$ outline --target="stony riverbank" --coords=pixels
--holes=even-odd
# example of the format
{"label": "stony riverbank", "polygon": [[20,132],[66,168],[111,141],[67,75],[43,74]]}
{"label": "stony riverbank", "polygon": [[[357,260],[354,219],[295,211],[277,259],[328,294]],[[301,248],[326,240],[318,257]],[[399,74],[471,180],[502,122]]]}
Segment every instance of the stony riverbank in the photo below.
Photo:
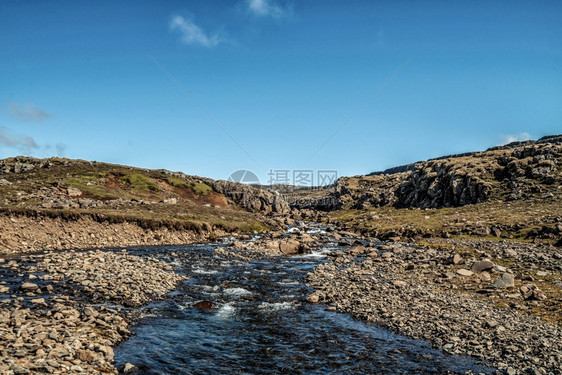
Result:
{"label": "stony riverbank", "polygon": [[251,236],[240,236],[226,247],[216,249],[215,253],[223,256],[236,258],[248,261],[258,259],[281,256],[289,256],[307,254],[329,242],[331,238],[324,232],[305,233],[308,227],[303,225],[298,229],[290,231],[289,234],[282,232],[269,233],[251,241],[241,241],[251,239]]}
{"label": "stony riverbank", "polygon": [[[561,294],[561,252],[549,245],[467,239],[424,239],[414,243],[382,243],[329,228],[327,233],[301,226],[289,234],[280,232],[263,235],[256,239],[248,235],[240,236],[225,247],[217,247],[214,253],[244,260],[303,254],[328,246],[333,249],[329,261],[315,269],[308,277],[308,284],[317,290],[307,298],[310,302],[327,304],[330,308],[388,328],[396,332],[416,338],[428,340],[448,353],[469,355],[489,361],[508,373],[562,374],[562,332],[560,328]],[[163,297],[185,278],[173,273],[170,265],[149,257],[132,256],[126,251],[91,251],[54,251],[1,260],[0,305],[0,372],[9,374],[46,373],[118,373],[113,366],[113,347],[129,337],[129,326],[134,320],[134,308]]]}
{"label": "stony riverbank", "polygon": [[[460,242],[456,248],[450,240],[448,246],[420,246],[402,243],[378,246],[353,246],[342,252],[333,253],[331,261],[316,268],[308,277],[308,284],[317,290],[307,298],[310,302],[327,304],[332,308],[412,337],[431,341],[435,346],[449,353],[470,355],[490,361],[509,374],[562,374],[562,331],[558,324],[547,322],[560,315],[560,297],[556,288],[560,288],[560,254],[554,248],[544,249],[533,245],[504,243],[486,246]],[[501,265],[500,256],[506,265],[515,264],[511,267]],[[542,257],[537,256],[542,252],[550,255]]]}
{"label": "stony riverbank", "polygon": [[131,255],[127,251],[111,252],[95,250],[91,251],[52,252],[4,260],[1,264],[3,277],[0,283],[0,372],[4,374],[61,373],[118,373],[113,364],[113,347],[131,335],[128,328],[134,317],[134,311],[123,306],[138,307],[152,300],[162,298],[186,277],[174,273],[170,265],[158,260]]}

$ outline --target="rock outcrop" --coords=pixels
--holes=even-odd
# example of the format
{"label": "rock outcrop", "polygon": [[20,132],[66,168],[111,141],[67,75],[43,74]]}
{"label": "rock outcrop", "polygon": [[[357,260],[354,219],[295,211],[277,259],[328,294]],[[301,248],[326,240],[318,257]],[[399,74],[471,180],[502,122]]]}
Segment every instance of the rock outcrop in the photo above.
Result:
{"label": "rock outcrop", "polygon": [[291,197],[291,206],[297,208],[310,208],[328,211],[339,209],[357,209],[386,206],[428,208],[457,207],[486,201],[492,198],[509,201],[543,195],[561,193],[555,188],[562,183],[562,176],[560,169],[562,158],[562,135],[544,137],[536,141],[517,142],[507,145],[492,148],[483,152],[474,152],[448,156],[410,164],[365,176],[345,177],[338,179],[334,185],[315,192],[299,191]]}
{"label": "rock outcrop", "polygon": [[216,192],[222,194],[232,201],[238,206],[253,212],[260,212],[264,214],[286,214],[290,212],[290,207],[284,198],[278,193],[253,187],[249,185],[223,180],[215,181],[210,179],[208,182]]}

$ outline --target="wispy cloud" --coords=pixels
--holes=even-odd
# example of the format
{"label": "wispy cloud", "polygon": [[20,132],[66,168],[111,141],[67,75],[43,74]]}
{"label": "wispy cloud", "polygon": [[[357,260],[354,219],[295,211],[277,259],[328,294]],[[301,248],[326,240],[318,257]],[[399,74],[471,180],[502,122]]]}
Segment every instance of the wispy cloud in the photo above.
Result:
{"label": "wispy cloud", "polygon": [[6,127],[0,127],[0,151],[5,148],[17,151],[19,153],[27,154],[29,155],[37,152],[42,153],[49,152],[53,149],[55,150],[57,156],[63,156],[67,147],[64,143],[58,143],[54,145],[40,145],[30,136],[16,134],[10,129]]}
{"label": "wispy cloud", "polygon": [[192,21],[183,17],[178,15],[173,17],[172,18],[169,23],[169,30],[180,34],[182,42],[189,45],[199,45],[210,48],[217,45],[223,41],[217,34],[209,35]]}
{"label": "wispy cloud", "polygon": [[30,152],[31,150],[38,149],[39,147],[33,138],[28,136],[21,136],[12,134],[11,130],[5,127],[0,127],[0,146],[8,148],[15,149],[22,152]]}
{"label": "wispy cloud", "polygon": [[531,139],[531,138],[530,134],[526,132],[522,132],[522,133],[514,135],[509,135],[505,136],[501,144],[502,145],[508,144],[513,142],[526,141]]}
{"label": "wispy cloud", "polygon": [[21,121],[37,122],[46,120],[52,117],[52,115],[41,109],[31,104],[18,105],[14,103],[9,103],[9,110],[12,116]]}
{"label": "wispy cloud", "polygon": [[276,4],[274,0],[247,0],[248,11],[254,15],[260,17],[268,17],[279,18],[289,13],[288,9]]}
{"label": "wispy cloud", "polygon": [[58,143],[53,146],[49,145],[44,146],[45,150],[48,150],[55,149],[57,157],[58,156],[64,156],[65,153],[67,148],[67,145],[62,143]]}

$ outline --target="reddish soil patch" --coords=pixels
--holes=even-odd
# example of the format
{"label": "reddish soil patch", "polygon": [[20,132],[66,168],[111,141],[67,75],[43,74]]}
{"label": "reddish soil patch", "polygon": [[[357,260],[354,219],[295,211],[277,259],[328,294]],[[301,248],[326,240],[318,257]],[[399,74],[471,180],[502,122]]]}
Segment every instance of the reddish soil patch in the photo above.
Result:
{"label": "reddish soil patch", "polygon": [[221,207],[222,208],[228,208],[229,206],[226,197],[214,191],[204,195],[197,194],[189,188],[174,187],[173,191],[180,196],[185,199],[200,205],[208,204]]}
{"label": "reddish soil patch", "polygon": [[118,177],[110,173],[108,173],[106,177],[108,181],[103,185],[106,187],[112,189],[126,189],[127,187],[128,186],[120,182],[119,181]]}

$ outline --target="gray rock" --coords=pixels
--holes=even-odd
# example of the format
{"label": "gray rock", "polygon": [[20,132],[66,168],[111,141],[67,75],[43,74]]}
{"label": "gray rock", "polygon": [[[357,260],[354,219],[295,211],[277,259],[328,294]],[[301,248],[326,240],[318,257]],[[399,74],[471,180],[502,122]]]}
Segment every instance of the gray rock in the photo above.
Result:
{"label": "gray rock", "polygon": [[507,257],[513,257],[517,256],[517,252],[515,250],[511,249],[505,249],[504,252],[504,256]]}
{"label": "gray rock", "polygon": [[514,276],[509,273],[505,273],[493,283],[492,286],[496,288],[507,288],[515,286],[514,281]]}
{"label": "gray rock", "polygon": [[82,191],[80,189],[73,187],[68,187],[67,190],[67,194],[71,197],[75,197],[80,196],[82,195]]}
{"label": "gray rock", "polygon": [[497,265],[496,264],[493,268],[493,270],[497,272],[501,272],[505,273],[507,270],[507,268],[503,266]]}
{"label": "gray rock", "polygon": [[17,375],[28,374],[30,373],[29,369],[26,368],[22,366],[17,365],[12,368],[13,373]]}
{"label": "gray rock", "polygon": [[446,262],[446,264],[452,264],[454,265],[458,264],[462,261],[462,257],[457,253],[455,253],[455,254],[448,258]]}
{"label": "gray rock", "polygon": [[203,310],[210,310],[218,308],[218,306],[212,302],[208,301],[200,301],[196,303],[192,306],[195,308]]}
{"label": "gray rock", "polygon": [[134,365],[130,363],[126,363],[124,367],[124,373],[131,373],[135,370],[135,366]]}
{"label": "gray rock", "polygon": [[487,271],[492,269],[495,265],[494,263],[488,260],[484,260],[482,261],[478,261],[473,263],[471,267],[471,271],[478,272]]}
{"label": "gray rock", "polygon": [[282,253],[286,255],[289,255],[298,253],[301,249],[301,245],[300,241],[288,239],[290,240],[283,240],[280,244],[279,248]]}
{"label": "gray rock", "polygon": [[318,303],[319,301],[319,296],[316,294],[310,294],[312,295],[308,295],[306,299],[307,299],[308,302],[313,303]]}

